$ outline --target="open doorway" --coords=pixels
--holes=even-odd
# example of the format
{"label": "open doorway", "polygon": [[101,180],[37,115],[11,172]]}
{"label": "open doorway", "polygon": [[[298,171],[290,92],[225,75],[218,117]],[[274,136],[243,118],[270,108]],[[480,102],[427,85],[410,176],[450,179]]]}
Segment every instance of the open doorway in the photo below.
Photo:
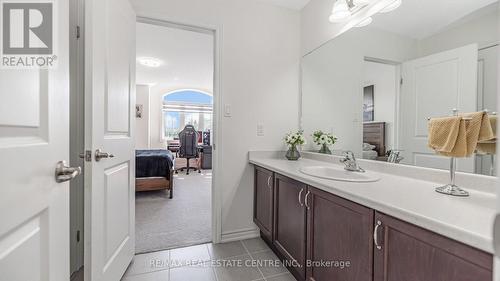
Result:
{"label": "open doorway", "polygon": [[175,25],[160,24],[138,21],[136,27],[137,31],[136,44],[137,63],[136,83],[136,253],[144,253],[212,242],[212,168],[214,67],[214,32]]}
{"label": "open doorway", "polygon": [[397,139],[397,100],[399,88],[399,79],[400,73],[397,63],[381,60],[366,58],[363,64],[363,141],[362,158],[371,160],[388,161],[388,152],[393,151],[397,147],[396,143]]}

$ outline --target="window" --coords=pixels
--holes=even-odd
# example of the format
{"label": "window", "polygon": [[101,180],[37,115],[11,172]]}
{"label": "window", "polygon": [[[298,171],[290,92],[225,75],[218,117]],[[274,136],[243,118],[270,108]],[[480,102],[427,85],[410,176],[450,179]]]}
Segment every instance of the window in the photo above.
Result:
{"label": "window", "polygon": [[177,137],[179,132],[187,125],[193,125],[197,131],[209,131],[212,129],[213,97],[206,93],[198,91],[188,90],[182,90],[166,94],[163,98],[163,137],[167,140],[172,140]]}

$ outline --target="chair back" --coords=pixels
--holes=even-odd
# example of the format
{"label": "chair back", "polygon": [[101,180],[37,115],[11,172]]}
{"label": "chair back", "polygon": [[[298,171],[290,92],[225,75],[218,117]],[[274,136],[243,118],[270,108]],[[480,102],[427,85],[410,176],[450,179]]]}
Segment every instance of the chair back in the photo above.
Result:
{"label": "chair back", "polygon": [[193,125],[186,125],[184,129],[180,132],[179,133],[179,138],[180,144],[179,151],[178,153],[180,158],[196,158],[198,155],[198,134]]}

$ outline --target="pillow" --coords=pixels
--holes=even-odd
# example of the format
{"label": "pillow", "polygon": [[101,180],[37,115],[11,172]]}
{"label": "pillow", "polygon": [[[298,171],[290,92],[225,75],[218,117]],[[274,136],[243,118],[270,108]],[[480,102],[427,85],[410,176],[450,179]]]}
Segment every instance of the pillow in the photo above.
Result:
{"label": "pillow", "polygon": [[363,151],[370,151],[376,148],[377,147],[368,143],[363,143]]}

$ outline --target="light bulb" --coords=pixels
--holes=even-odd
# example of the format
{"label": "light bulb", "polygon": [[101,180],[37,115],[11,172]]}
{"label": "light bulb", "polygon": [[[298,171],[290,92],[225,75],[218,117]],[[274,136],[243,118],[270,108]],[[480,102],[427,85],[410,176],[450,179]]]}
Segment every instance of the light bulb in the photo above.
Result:
{"label": "light bulb", "polygon": [[351,11],[350,13],[349,8],[346,1],[344,0],[337,0],[334,4],[331,15],[329,18],[330,22],[335,23],[340,22],[345,20],[351,16]]}
{"label": "light bulb", "polygon": [[395,0],[390,4],[388,5],[379,12],[381,13],[387,13],[395,10],[402,4],[402,0]]}

